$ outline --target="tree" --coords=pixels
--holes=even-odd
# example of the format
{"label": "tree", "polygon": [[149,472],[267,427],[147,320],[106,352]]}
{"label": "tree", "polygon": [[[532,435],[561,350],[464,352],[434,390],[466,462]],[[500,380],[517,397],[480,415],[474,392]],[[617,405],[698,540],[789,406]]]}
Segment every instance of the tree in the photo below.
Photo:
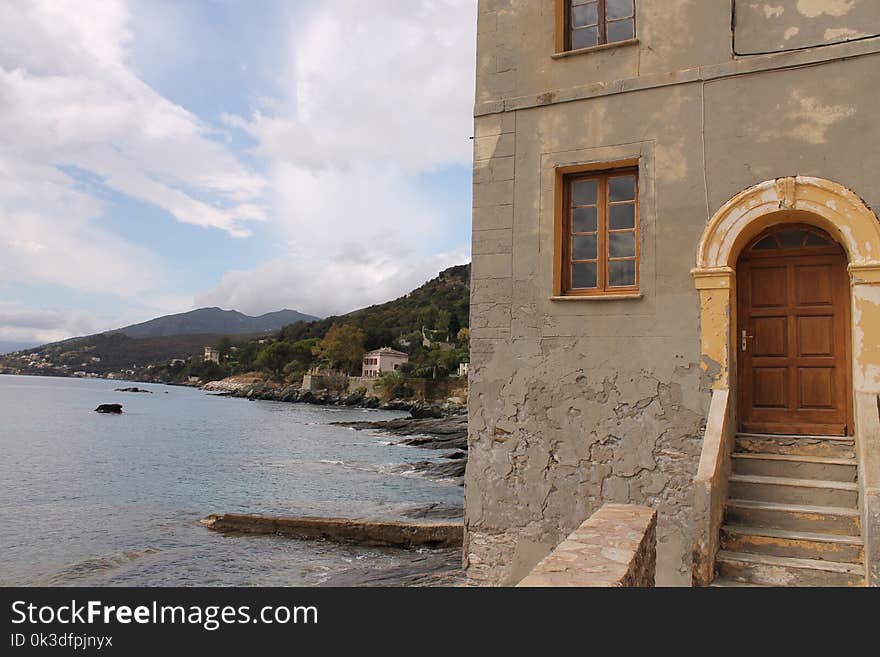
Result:
{"label": "tree", "polygon": [[276,379],[280,378],[284,368],[290,361],[294,359],[295,351],[292,345],[286,342],[276,342],[262,349],[258,356],[256,362],[259,367],[269,370],[273,374]]}
{"label": "tree", "polygon": [[243,372],[253,369],[256,365],[256,361],[262,348],[260,344],[254,341],[250,341],[245,343],[240,344],[237,353],[237,358],[240,370]]}
{"label": "tree", "polygon": [[457,337],[461,329],[461,325],[457,314],[452,312],[448,325],[448,332],[450,340],[457,340]]}
{"label": "tree", "polygon": [[294,352],[293,359],[300,362],[305,370],[307,369],[314,359],[314,349],[320,341],[318,338],[310,338],[296,341],[291,345]]}
{"label": "tree", "polygon": [[451,316],[447,310],[442,309],[437,312],[436,317],[435,324],[433,327],[436,331],[444,335],[444,341],[449,339]]}
{"label": "tree", "polygon": [[232,343],[229,338],[224,336],[219,340],[215,346],[215,348],[219,353],[221,358],[226,358],[230,354],[232,347]]}
{"label": "tree", "polygon": [[355,368],[361,364],[365,350],[365,333],[359,328],[351,324],[339,325],[334,324],[320,342],[315,347],[313,354],[329,361],[331,367],[344,369],[351,375]]}

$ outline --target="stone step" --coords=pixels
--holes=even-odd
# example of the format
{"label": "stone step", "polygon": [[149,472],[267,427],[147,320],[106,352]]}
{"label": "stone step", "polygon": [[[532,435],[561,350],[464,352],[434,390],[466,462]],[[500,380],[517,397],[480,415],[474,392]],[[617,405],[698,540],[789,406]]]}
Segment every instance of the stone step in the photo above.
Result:
{"label": "stone step", "polygon": [[740,453],[780,454],[855,459],[855,442],[853,437],[837,436],[816,436],[748,433],[737,433],[734,452]]}
{"label": "stone step", "polygon": [[736,525],[724,525],[721,531],[721,549],[731,552],[739,552],[857,564],[864,564],[864,543],[861,537],[838,535]]}
{"label": "stone step", "polygon": [[856,483],[808,479],[799,479],[779,477],[768,477],[752,475],[732,475],[729,479],[729,497],[740,499],[795,504],[805,504],[835,507],[854,508],[858,506],[858,487]]}
{"label": "stone step", "polygon": [[865,567],[861,565],[815,560],[752,554],[726,551],[719,551],[716,558],[717,575],[722,579],[771,586],[798,586],[803,587],[826,586],[865,586]]}
{"label": "stone step", "polygon": [[806,532],[853,536],[861,535],[861,518],[858,510],[836,507],[827,507],[808,505],[787,504],[730,498],[727,502],[725,516],[725,523],[759,527],[766,527]]}
{"label": "stone step", "polygon": [[856,459],[778,454],[734,453],[732,457],[733,474],[750,475],[855,482],[857,478],[857,463]]}

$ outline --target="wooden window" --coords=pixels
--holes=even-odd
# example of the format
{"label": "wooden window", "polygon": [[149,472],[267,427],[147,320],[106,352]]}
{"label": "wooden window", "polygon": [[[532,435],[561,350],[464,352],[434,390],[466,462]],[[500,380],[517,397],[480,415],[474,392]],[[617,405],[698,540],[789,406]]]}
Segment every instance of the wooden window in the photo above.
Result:
{"label": "wooden window", "polygon": [[631,294],[639,292],[639,280],[638,171],[634,168],[597,172],[561,174],[562,191],[557,219],[556,294],[573,296]]}
{"label": "wooden window", "polygon": [[631,40],[635,38],[635,0],[557,0],[558,9],[562,15],[558,19],[564,35],[562,47],[557,49],[564,51],[595,47],[601,45]]}

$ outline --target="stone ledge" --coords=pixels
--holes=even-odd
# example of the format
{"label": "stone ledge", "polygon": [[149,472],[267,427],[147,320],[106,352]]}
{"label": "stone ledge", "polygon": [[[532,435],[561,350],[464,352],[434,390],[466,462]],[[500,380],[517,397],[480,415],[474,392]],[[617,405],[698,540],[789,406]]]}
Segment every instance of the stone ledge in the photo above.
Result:
{"label": "stone ledge", "polygon": [[637,505],[606,504],[571,534],[547,557],[542,561],[516,586],[521,587],[653,587],[656,567],[656,530],[657,514],[654,509]]}
{"label": "stone ledge", "polygon": [[457,547],[462,544],[463,526],[461,522],[415,522],[375,521],[340,518],[304,517],[282,517],[242,514],[212,514],[200,522],[211,530],[226,533],[237,533],[282,535],[304,540],[317,539],[355,543],[366,545],[404,547]]}

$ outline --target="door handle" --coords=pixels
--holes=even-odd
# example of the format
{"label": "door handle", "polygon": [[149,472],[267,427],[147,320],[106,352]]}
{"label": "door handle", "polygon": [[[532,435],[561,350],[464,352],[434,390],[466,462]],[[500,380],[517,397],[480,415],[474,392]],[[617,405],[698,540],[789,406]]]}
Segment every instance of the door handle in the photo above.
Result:
{"label": "door handle", "polygon": [[747,351],[747,344],[748,346],[747,340],[753,338],[753,335],[748,335],[746,330],[741,330],[741,351]]}

